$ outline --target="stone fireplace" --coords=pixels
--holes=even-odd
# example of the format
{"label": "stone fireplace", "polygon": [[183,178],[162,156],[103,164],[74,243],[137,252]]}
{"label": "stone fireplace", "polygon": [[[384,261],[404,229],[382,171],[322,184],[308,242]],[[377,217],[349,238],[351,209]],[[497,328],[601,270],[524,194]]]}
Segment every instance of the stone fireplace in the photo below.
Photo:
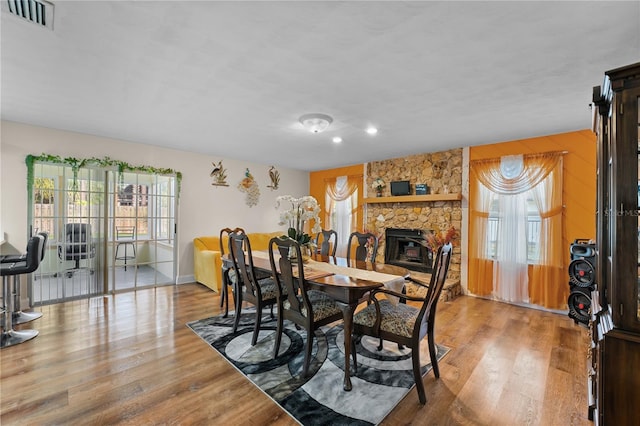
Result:
{"label": "stone fireplace", "polygon": [[433,257],[433,253],[426,244],[426,235],[431,232],[418,229],[392,228],[385,229],[385,252],[384,263],[400,266],[415,271],[432,273]]}
{"label": "stone fireplace", "polygon": [[[366,189],[372,188],[373,180],[380,177],[386,184],[383,193],[384,202],[381,202],[372,190],[368,191],[367,197],[372,197],[370,202],[365,201],[364,223],[366,229],[378,235],[380,242],[377,259],[381,262],[391,263],[386,256],[391,255],[399,256],[403,267],[420,273],[423,271],[412,268],[423,259],[424,251],[416,250],[418,244],[411,246],[407,237],[402,237],[405,241],[400,243],[400,247],[387,247],[387,230],[394,229],[420,231],[424,236],[430,232],[443,233],[453,225],[460,233],[462,222],[462,204],[460,198],[449,199],[445,196],[462,193],[462,148],[434,153],[413,155],[405,157],[367,163],[366,180]],[[431,199],[415,199],[404,202],[400,196],[397,201],[391,196],[389,182],[409,180],[413,189],[418,182],[429,185]],[[461,256],[460,243],[462,236],[458,235],[454,242],[453,254],[448,275],[449,279],[459,281]]]}

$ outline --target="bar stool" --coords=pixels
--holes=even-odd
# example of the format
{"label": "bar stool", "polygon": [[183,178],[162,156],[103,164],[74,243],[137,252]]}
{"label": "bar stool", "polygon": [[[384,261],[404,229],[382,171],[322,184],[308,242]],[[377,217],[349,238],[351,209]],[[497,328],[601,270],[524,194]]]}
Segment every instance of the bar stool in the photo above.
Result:
{"label": "bar stool", "polygon": [[41,235],[36,235],[29,240],[24,261],[11,263],[7,262],[0,263],[0,269],[3,285],[3,329],[0,339],[0,348],[3,348],[25,342],[37,336],[38,330],[13,330],[13,323],[14,299],[9,281],[9,277],[13,277],[13,283],[15,289],[16,276],[33,272],[38,268],[44,247],[44,237]]}
{"label": "bar stool", "polygon": [[[13,304],[12,321],[14,325],[17,325],[26,323],[42,317],[42,312],[23,312],[21,309],[21,290],[20,275],[16,275],[13,281]],[[26,262],[26,253],[16,255],[4,255],[0,260],[1,263],[11,263]],[[43,236],[44,240],[40,256],[40,262],[43,261],[45,254],[45,250],[48,239],[48,233],[43,231],[37,234]],[[31,297],[32,293],[31,287],[29,287],[28,295]]]}
{"label": "bar stool", "polygon": [[[16,275],[14,279],[14,289],[13,287],[14,300],[12,316],[13,325],[18,325],[26,323],[42,317],[42,312],[23,312],[21,309],[21,292],[20,275]],[[46,247],[48,239],[48,232],[40,232],[36,235],[40,235],[44,238],[39,257],[41,264],[46,253]],[[21,255],[22,261],[26,261],[26,254]],[[31,297],[32,291],[30,286],[28,295]],[[6,263],[6,260],[2,261]]]}
{"label": "bar stool", "polygon": [[[136,248],[135,244],[136,228],[135,226],[116,226],[116,239],[117,243],[115,253],[115,260],[124,260],[124,270],[127,271],[127,260],[132,260],[136,258]],[[120,249],[123,248],[124,254],[120,254]],[[131,253],[127,252],[129,247],[131,247]]]}

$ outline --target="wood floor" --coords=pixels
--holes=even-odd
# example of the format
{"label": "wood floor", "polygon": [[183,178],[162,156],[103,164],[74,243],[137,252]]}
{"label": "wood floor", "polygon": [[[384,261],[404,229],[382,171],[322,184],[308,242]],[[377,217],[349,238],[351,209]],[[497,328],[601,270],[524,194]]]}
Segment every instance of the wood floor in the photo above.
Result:
{"label": "wood floor", "polygon": [[[186,284],[42,307],[43,317],[31,324],[41,332],[34,340],[1,350],[0,425],[82,424],[183,425],[293,425],[297,423],[184,325],[188,322],[219,314],[219,297],[200,284]],[[397,425],[592,425],[587,416],[586,385],[586,329],[575,325],[569,317],[463,296],[440,304],[436,325],[436,342],[452,348],[440,364],[441,378],[436,380],[431,372],[424,379],[428,404],[421,406],[413,389],[382,424]]]}

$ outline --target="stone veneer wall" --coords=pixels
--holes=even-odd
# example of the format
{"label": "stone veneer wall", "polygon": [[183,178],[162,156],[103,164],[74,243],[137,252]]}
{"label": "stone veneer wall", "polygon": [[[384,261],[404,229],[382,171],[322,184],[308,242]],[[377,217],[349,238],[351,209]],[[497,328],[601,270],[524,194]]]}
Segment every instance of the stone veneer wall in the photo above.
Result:
{"label": "stone veneer wall", "polygon": [[[420,201],[416,202],[378,203],[366,204],[365,228],[381,236],[377,258],[378,262],[383,262],[385,249],[384,233],[386,228],[403,228],[429,230],[445,233],[452,225],[459,231],[453,242],[454,248],[448,278],[459,280],[461,259],[460,242],[460,235],[462,215],[461,201]],[[428,154],[420,154],[407,157],[368,163],[366,175],[367,197],[376,197],[372,184],[376,178],[382,178],[386,184],[381,196],[390,196],[390,181],[410,180],[413,193],[417,182],[429,185],[431,194],[451,193],[460,194],[462,189],[462,148]]]}

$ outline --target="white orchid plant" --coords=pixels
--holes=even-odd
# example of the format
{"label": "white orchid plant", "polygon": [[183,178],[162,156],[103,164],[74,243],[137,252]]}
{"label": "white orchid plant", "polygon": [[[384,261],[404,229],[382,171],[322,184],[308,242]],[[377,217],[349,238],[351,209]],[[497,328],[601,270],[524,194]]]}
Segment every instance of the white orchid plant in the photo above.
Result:
{"label": "white orchid plant", "polygon": [[385,184],[384,180],[383,179],[378,177],[378,178],[375,179],[372,184],[372,188],[379,192],[384,188]]}
{"label": "white orchid plant", "polygon": [[279,225],[288,225],[287,236],[297,241],[301,245],[308,245],[313,244],[311,236],[304,232],[305,223],[309,220],[314,220],[314,224],[311,230],[312,233],[316,234],[321,231],[320,218],[319,219],[320,208],[316,199],[311,196],[304,196],[299,198],[295,198],[290,195],[278,196],[276,202],[276,210],[282,205],[290,205],[290,207],[280,213],[280,218]]}

